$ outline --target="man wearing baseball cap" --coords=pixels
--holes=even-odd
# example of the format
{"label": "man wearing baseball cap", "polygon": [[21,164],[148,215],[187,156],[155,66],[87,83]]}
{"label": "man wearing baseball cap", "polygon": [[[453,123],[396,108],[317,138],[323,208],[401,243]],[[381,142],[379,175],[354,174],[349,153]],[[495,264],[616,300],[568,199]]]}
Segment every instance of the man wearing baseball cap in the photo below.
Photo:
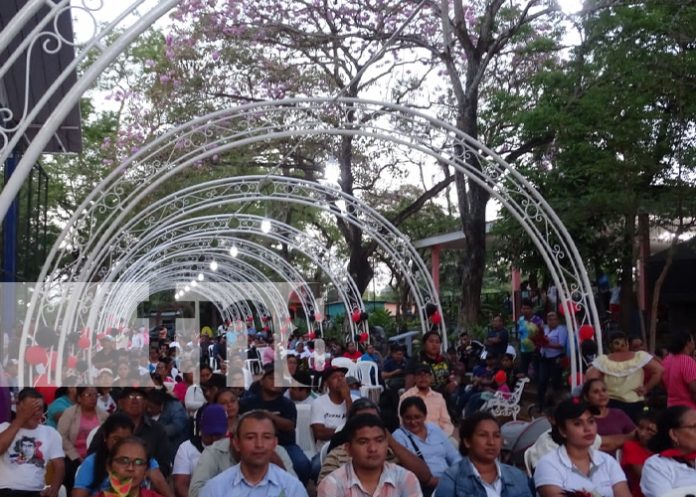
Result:
{"label": "man wearing baseball cap", "polygon": [[346,369],[340,368],[327,367],[323,374],[323,385],[329,391],[318,397],[312,402],[310,414],[310,426],[316,441],[317,454],[312,461],[312,476],[316,479],[321,467],[319,457],[319,453],[323,444],[329,441],[337,429],[345,423],[346,415],[352,404],[352,400],[349,387],[345,380]]}

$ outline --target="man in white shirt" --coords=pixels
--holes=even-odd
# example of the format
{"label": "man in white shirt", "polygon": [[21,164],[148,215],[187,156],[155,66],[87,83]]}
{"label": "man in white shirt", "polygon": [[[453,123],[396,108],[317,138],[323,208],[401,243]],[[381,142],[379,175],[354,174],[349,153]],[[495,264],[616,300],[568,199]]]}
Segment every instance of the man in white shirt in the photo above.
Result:
{"label": "man in white shirt", "polygon": [[337,428],[345,423],[346,415],[352,404],[352,399],[345,377],[346,369],[328,367],[323,373],[323,383],[328,390],[325,394],[318,397],[311,403],[310,426],[316,441],[316,447],[317,453],[312,460],[311,476],[316,480],[321,467],[319,453],[323,444],[328,442],[334,434]]}
{"label": "man in white shirt", "polygon": [[[16,418],[10,423],[5,422],[0,425],[0,493],[9,495],[20,494],[26,497],[57,497],[65,473],[64,454],[61,437],[56,429],[41,424],[44,405],[42,396],[34,388],[26,388],[19,392]],[[52,464],[52,476],[49,486],[44,485],[48,463]]]}

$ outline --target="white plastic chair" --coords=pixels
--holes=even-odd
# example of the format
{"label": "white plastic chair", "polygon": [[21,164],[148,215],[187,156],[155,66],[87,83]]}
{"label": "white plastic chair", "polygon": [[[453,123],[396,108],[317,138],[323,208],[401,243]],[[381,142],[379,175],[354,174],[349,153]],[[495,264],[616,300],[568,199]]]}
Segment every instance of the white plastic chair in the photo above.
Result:
{"label": "white plastic chair", "polygon": [[245,390],[248,390],[253,382],[253,377],[251,371],[249,371],[246,367],[242,369],[242,370],[244,377],[244,386]]}
{"label": "white plastic chair", "polygon": [[214,345],[210,345],[209,344],[208,349],[209,362],[211,369],[215,370],[216,368],[216,361],[214,353]]}
{"label": "white plastic chair", "polygon": [[351,359],[344,357],[337,357],[332,359],[331,363],[332,367],[337,368],[342,368],[350,370],[355,368],[355,364]]}
{"label": "white plastic chair", "polygon": [[378,382],[378,369],[377,364],[371,361],[360,361],[356,363],[357,373],[357,377],[360,381],[362,386],[374,387],[378,387],[382,389]]}
{"label": "white plastic chair", "polygon": [[361,381],[361,396],[377,402],[379,402],[379,397],[383,391],[383,387],[377,383],[378,371],[376,363],[369,361],[359,361],[356,365],[357,378]]}
{"label": "white plastic chair", "polygon": [[310,425],[311,405],[305,404],[296,405],[297,412],[296,430],[296,442],[308,458],[312,458],[316,452],[315,440]]}
{"label": "white plastic chair", "polygon": [[245,368],[253,375],[261,374],[263,370],[261,362],[259,359],[245,359]]}

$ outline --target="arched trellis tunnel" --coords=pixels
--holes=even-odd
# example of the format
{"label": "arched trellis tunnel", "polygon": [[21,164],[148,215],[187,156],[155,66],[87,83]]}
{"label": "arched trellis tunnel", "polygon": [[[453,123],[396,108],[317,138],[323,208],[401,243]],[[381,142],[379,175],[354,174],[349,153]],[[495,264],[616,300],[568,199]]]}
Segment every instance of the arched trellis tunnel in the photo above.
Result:
{"label": "arched trellis tunnel", "polygon": [[[582,323],[592,324],[596,328],[601,348],[601,329],[589,281],[581,258],[567,230],[540,194],[516,170],[487,148],[446,123],[408,108],[386,102],[341,98],[300,98],[250,104],[204,116],[171,130],[122,163],[113,173],[95,188],[70,221],[48,257],[32,299],[23,331],[25,338],[30,330],[29,322],[42,312],[44,290],[57,284],[53,271],[59,263],[61,246],[83,226],[86,238],[76,242],[80,247],[89,245],[91,239],[103,239],[90,205],[121,211],[121,207],[137,205],[145,197],[135,189],[133,198],[120,198],[122,173],[136,161],[153,166],[150,184],[158,185],[200,160],[244,146],[319,135],[367,137],[420,153],[465,175],[485,189],[519,222],[535,244],[547,265],[561,302],[572,302],[582,311],[578,314],[566,313],[566,325],[574,334]],[[111,41],[107,41],[107,35],[122,27],[135,2],[103,30],[95,29],[94,35],[76,54],[75,63],[66,69],[35,109],[26,109],[25,115],[17,116],[12,129],[0,127],[2,161],[6,159],[35,116],[66,76],[97,46],[100,52],[55,109],[22,158],[15,173],[0,194],[0,216],[4,216],[32,166],[64,117],[104,69],[138,36],[153,22],[177,4],[177,0],[161,1]],[[27,20],[44,5],[41,0],[30,0],[0,35],[0,49],[4,49]],[[28,51],[40,37],[51,31],[49,21],[70,6],[68,0],[62,0],[47,16],[45,23],[37,27],[16,52]],[[75,264],[72,274],[77,277],[85,268],[84,262],[94,254],[86,250]],[[574,340],[570,340],[572,371],[578,371],[577,351]],[[0,75],[5,73],[11,62],[7,60],[0,69]],[[263,200],[265,194],[258,190],[255,200]],[[56,43],[66,43],[54,33]],[[399,129],[388,124],[399,121]],[[408,240],[402,239],[398,244],[409,245]],[[77,304],[68,304],[74,312]],[[371,120],[360,119],[370,114]]]}

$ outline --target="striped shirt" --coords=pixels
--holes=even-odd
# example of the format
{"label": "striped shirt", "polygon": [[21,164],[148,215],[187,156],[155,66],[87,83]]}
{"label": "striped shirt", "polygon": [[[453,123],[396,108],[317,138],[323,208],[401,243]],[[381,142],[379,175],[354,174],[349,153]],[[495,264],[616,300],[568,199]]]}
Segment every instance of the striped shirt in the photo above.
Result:
{"label": "striped shirt", "polygon": [[667,404],[669,407],[679,405],[687,406],[696,409],[696,404],[693,399],[689,388],[689,384],[696,380],[696,360],[685,354],[669,354],[663,361],[664,373],[662,379],[668,394]]}

